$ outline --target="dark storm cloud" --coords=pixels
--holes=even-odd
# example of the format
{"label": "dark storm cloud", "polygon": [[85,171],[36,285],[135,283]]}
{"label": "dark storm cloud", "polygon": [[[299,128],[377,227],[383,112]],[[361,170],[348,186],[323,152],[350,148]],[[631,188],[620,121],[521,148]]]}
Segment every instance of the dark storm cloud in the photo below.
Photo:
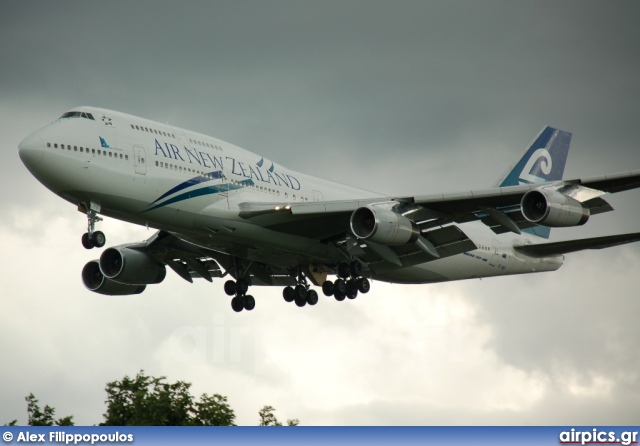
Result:
{"label": "dark storm cloud", "polygon": [[[297,170],[378,191],[406,195],[489,187],[543,126],[550,123],[575,134],[565,176],[575,178],[640,168],[639,137],[640,7],[636,1],[603,2],[551,1],[530,3],[506,1],[402,2],[361,1],[283,2],[4,2],[0,3],[0,127],[5,157],[0,167],[3,243],[20,250],[19,261],[41,272],[43,284],[19,281],[22,267],[3,277],[3,300],[11,296],[13,322],[3,324],[3,339],[22,332],[24,340],[5,347],[17,369],[2,368],[3,375],[26,384],[0,390],[16,404],[0,413],[8,422],[28,391],[45,392],[67,404],[58,415],[76,411],[74,402],[96,415],[80,421],[94,423],[102,411],[100,385],[142,368],[189,380],[206,392],[213,372],[204,365],[186,367],[163,352],[167,337],[180,325],[211,326],[210,312],[223,311],[203,297],[219,292],[219,286],[185,291],[184,284],[170,282],[150,292],[154,299],[135,301],[136,314],[121,314],[122,299],[107,310],[105,300],[88,300],[76,274],[88,259],[77,253],[60,263],[60,257],[78,238],[85,224],[83,217],[37,183],[18,160],[16,146],[22,138],[77,104],[111,108],[214,135]],[[247,379],[253,379],[260,396],[297,407],[300,417],[316,423],[484,423],[627,422],[616,399],[636,408],[638,334],[632,319],[638,306],[631,296],[637,285],[633,271],[640,257],[637,245],[568,257],[559,273],[419,288],[427,300],[436,292],[463,295],[467,307],[476,309],[474,332],[491,331],[484,344],[461,352],[486,349],[486,357],[451,367],[450,372],[487,368],[501,379],[511,376],[513,388],[542,386],[541,396],[530,401],[525,394],[507,402],[512,411],[459,402],[443,409],[429,383],[419,383],[419,391],[398,384],[386,394],[384,388],[398,374],[411,384],[422,371],[410,361],[379,363],[365,356],[398,351],[429,365],[429,356],[418,348],[420,320],[403,332],[386,318],[421,305],[403,297],[414,292],[398,286],[388,296],[398,307],[346,309],[328,305],[306,319],[275,304],[260,303],[265,315],[243,322],[250,326],[258,321],[277,341],[264,348],[272,355],[263,376],[251,378],[252,365],[224,364],[214,371],[230,383],[220,391],[234,397],[247,424],[257,412],[244,394]],[[295,323],[313,347],[292,350],[335,361],[356,357],[347,376],[318,376],[314,386],[298,384],[295,378],[311,372],[294,357],[273,347],[291,339],[277,328]],[[554,231],[554,237],[571,238],[640,230],[636,190],[610,198],[617,212],[593,218],[584,228]],[[353,376],[371,376],[369,404],[352,403],[366,399],[356,394],[318,409],[286,395],[298,393],[311,401],[314,389],[350,395]],[[344,327],[347,353],[322,343],[308,327]],[[453,387],[438,396],[457,401],[464,383],[475,380],[474,374],[450,382],[445,374],[434,377]],[[96,387],[95,393],[65,400],[55,387],[72,391],[74,380]],[[56,330],[46,315],[54,314],[74,329]],[[73,358],[74,376],[65,382],[66,366],[62,358]],[[109,315],[75,325],[73,320],[93,313]],[[23,332],[30,315],[37,321],[38,331]],[[142,237],[117,230],[122,243]],[[175,296],[187,297],[196,292],[197,301],[177,304]],[[314,371],[332,373],[311,356]],[[386,324],[387,332],[366,331],[366,327]],[[83,349],[105,352],[102,359],[83,353]],[[94,339],[74,340],[99,327]],[[494,383],[488,376],[477,381],[490,387]]]}

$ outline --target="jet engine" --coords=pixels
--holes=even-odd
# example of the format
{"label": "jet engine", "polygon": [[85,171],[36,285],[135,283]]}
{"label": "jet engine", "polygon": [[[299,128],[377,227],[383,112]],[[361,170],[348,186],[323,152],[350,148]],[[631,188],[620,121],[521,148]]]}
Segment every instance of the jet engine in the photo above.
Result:
{"label": "jet engine", "polygon": [[104,251],[100,258],[99,264],[102,274],[107,278],[123,284],[136,285],[141,285],[154,284],[162,282],[166,275],[166,269],[164,265],[158,262],[145,252],[140,251],[124,247],[113,247]]}
{"label": "jet engine", "polygon": [[142,293],[145,289],[147,285],[130,285],[117,282],[107,278],[103,275],[100,269],[98,260],[94,260],[87,263],[82,270],[82,281],[86,288],[94,292],[105,295],[129,295]]}
{"label": "jet engine", "polygon": [[392,211],[378,208],[371,206],[367,206],[356,209],[351,216],[350,221],[351,230],[358,238],[385,245],[401,245],[416,242],[420,235],[420,230],[414,222],[403,216]]}
{"label": "jet engine", "polygon": [[538,189],[527,192],[523,197],[521,203],[521,208],[523,216],[530,222],[550,227],[566,227],[582,225],[588,221],[590,214],[589,209],[576,200],[556,191]]}

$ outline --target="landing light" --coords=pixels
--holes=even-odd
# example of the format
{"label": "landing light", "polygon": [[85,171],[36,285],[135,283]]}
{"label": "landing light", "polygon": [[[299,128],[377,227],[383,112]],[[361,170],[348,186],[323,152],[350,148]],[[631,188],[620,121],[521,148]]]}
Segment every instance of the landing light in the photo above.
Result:
{"label": "landing light", "polygon": [[280,209],[280,206],[276,206],[275,209],[277,211],[281,210]]}

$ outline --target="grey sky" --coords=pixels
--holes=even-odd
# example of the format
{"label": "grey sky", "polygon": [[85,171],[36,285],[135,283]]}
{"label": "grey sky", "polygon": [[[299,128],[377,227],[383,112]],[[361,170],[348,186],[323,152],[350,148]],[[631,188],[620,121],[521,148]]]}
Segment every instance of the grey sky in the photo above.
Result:
{"label": "grey sky", "polygon": [[[91,105],[119,110],[213,135],[303,172],[390,194],[415,194],[482,188],[491,185],[544,125],[550,124],[574,133],[565,177],[585,177],[640,168],[640,82],[640,5],[635,1],[600,2],[426,1],[211,2],[0,2],[0,135],[5,156],[0,166],[1,203],[0,242],[5,255],[0,258],[0,352],[0,423],[16,418],[26,421],[24,396],[31,392],[62,415],[74,414],[80,424],[101,422],[105,383],[144,369],[149,373],[193,382],[195,391],[228,395],[241,424],[256,424],[259,407],[272,403],[282,418],[299,416],[304,424],[636,424],[640,411],[638,301],[639,245],[570,255],[557,273],[412,287],[375,283],[371,293],[346,304],[324,299],[314,308],[299,309],[283,302],[278,289],[256,289],[257,307],[253,313],[232,314],[221,283],[189,285],[174,275],[137,297],[109,298],[86,292],[79,277],[83,265],[98,255],[79,246],[86,219],[30,176],[16,155],[18,142],[75,105]],[[616,212],[595,217],[583,228],[552,231],[552,238],[564,239],[640,230],[637,190],[610,197]],[[153,232],[109,220],[102,224],[110,245],[144,239]]]}

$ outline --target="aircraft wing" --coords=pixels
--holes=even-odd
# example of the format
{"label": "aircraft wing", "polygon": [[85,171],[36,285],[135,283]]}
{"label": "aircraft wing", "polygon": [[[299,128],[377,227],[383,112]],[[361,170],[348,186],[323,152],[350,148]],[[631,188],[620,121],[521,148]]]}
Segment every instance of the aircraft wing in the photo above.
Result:
{"label": "aircraft wing", "polygon": [[303,203],[254,203],[248,202],[240,204],[240,216],[266,228],[281,232],[323,240],[349,232],[349,220],[352,213],[358,208],[376,203],[391,203],[395,205],[395,211],[417,223],[420,229],[424,231],[452,223],[462,223],[479,220],[491,228],[495,233],[514,232],[536,226],[522,216],[520,203],[524,194],[531,190],[541,188],[557,191],[580,202],[589,209],[591,215],[614,210],[601,196],[607,193],[613,193],[640,187],[640,170],[586,179],[579,179],[538,184],[531,184],[456,193],[407,197],[387,197],[356,200],[307,202]]}
{"label": "aircraft wing", "polygon": [[[238,270],[238,266],[230,255],[189,242],[178,234],[174,234],[164,231],[159,231],[146,241],[120,246],[126,248],[141,251],[154,258],[157,262],[167,265],[177,274],[188,282],[193,282],[193,278],[203,278],[210,282],[215,278],[220,278],[228,275],[236,279],[241,276]],[[296,285],[295,278],[284,268],[257,262],[251,262],[246,268],[251,285]]]}
{"label": "aircraft wing", "polygon": [[630,233],[617,235],[574,240],[526,245],[513,247],[518,251],[531,256],[537,257],[541,257],[559,255],[587,249],[601,249],[629,243],[640,241],[640,233]]}

